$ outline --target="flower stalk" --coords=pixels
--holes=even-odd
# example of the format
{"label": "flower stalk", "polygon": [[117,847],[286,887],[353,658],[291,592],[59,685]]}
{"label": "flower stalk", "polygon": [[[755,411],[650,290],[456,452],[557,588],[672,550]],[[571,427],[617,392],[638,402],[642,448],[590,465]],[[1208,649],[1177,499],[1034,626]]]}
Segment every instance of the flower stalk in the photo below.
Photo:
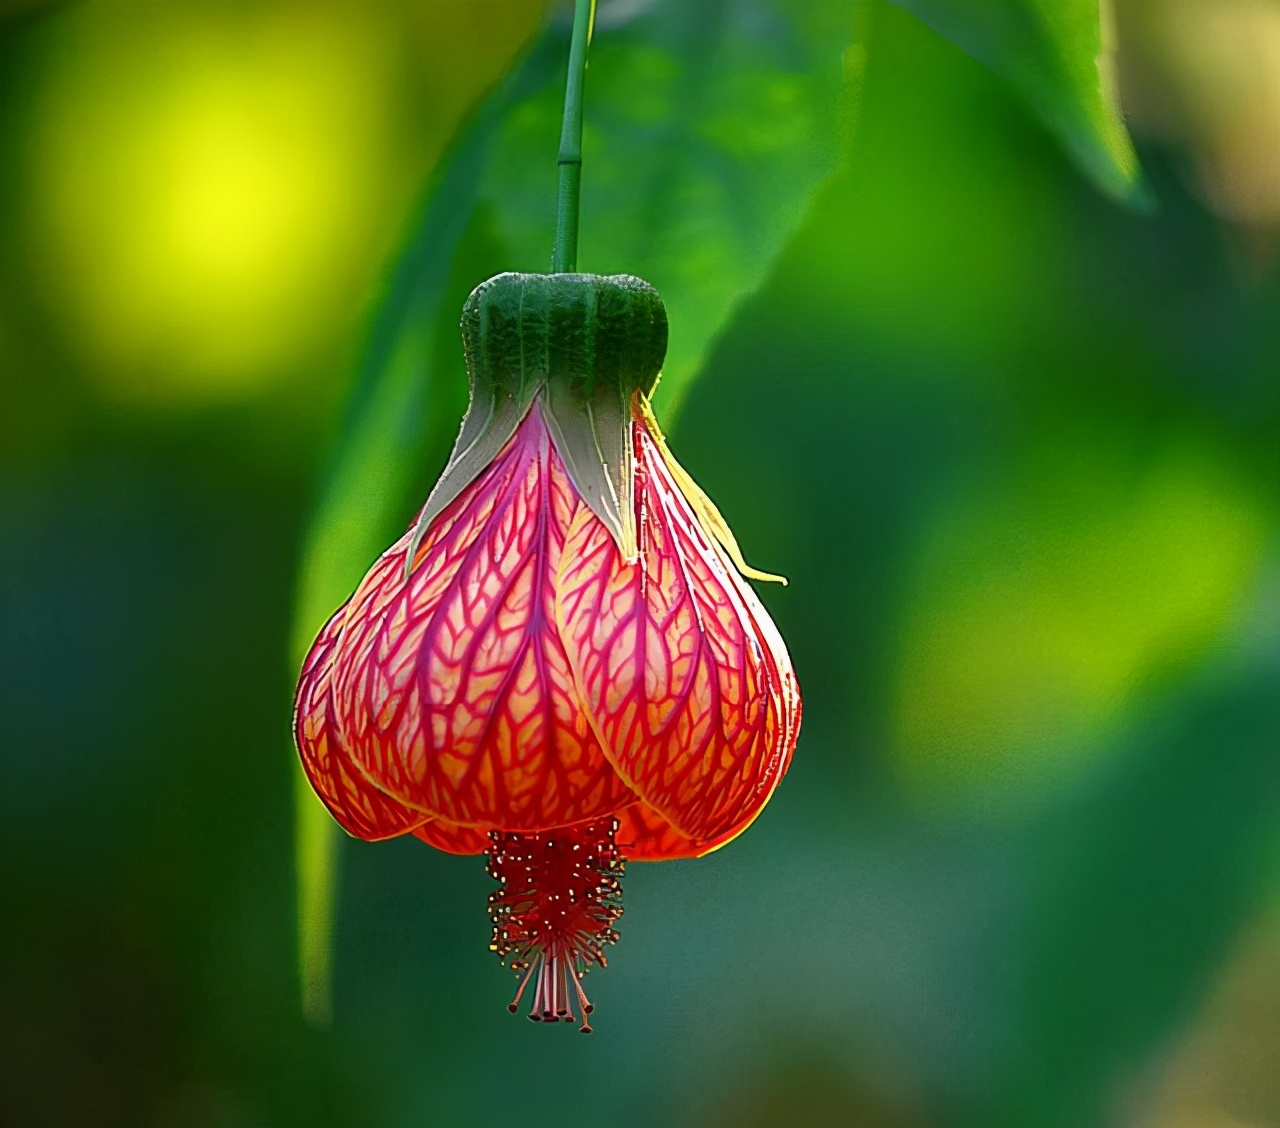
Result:
{"label": "flower stalk", "polygon": [[575,0],[561,137],[558,158],[558,192],[556,226],[552,268],[555,273],[572,272],[576,269],[582,165],[582,140],[583,98],[587,52],[594,20],[595,0]]}

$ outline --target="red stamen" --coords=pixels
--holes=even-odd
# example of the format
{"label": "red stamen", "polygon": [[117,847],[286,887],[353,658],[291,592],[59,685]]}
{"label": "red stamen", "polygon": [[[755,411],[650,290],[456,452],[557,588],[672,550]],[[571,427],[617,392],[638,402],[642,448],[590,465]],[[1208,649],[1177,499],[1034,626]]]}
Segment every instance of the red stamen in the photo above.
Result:
{"label": "red stamen", "polygon": [[575,990],[583,1016],[580,1032],[589,1034],[593,1031],[586,1017],[595,1009],[587,998],[581,985],[580,978],[573,966],[569,963],[568,972],[572,979],[573,986]]}
{"label": "red stamen", "polygon": [[530,965],[523,976],[513,1000],[508,1005],[509,1012],[516,1013],[522,996],[527,985],[535,969]]}
{"label": "red stamen", "polygon": [[494,926],[490,948],[523,977],[509,1008],[514,1014],[530,978],[537,975],[529,1018],[534,1021],[576,1021],[569,991],[571,984],[582,1013],[581,1032],[592,1032],[586,1017],[594,1010],[580,983],[591,965],[607,966],[603,950],[619,940],[614,926],[622,914],[620,881],[625,867],[613,838],[619,822],[612,818],[571,828],[532,834],[493,831],[490,835],[488,871],[502,886],[489,897],[489,913]]}

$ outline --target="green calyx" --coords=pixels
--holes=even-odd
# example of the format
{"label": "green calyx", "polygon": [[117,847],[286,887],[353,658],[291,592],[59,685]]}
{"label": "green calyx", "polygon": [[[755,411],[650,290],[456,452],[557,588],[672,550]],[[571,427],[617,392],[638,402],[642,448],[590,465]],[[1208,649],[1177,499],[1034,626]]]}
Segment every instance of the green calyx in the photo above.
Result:
{"label": "green calyx", "polygon": [[630,275],[603,276],[569,273],[547,275],[504,273],[477,286],[464,305],[461,328],[470,388],[470,403],[452,453],[419,518],[406,559],[406,577],[412,569],[418,547],[432,522],[484,471],[515,432],[536,401],[564,467],[580,497],[605,524],[628,561],[638,556],[633,504],[631,423],[637,391],[643,404],[656,383],[666,351],[668,327],[664,303],[651,285]]}
{"label": "green calyx", "polygon": [[648,394],[656,382],[666,350],[669,329],[663,301],[651,285],[631,275],[549,274],[503,273],[479,285],[465,302],[461,323],[464,352],[473,389],[491,388],[520,399],[541,385],[554,384],[580,402],[589,402],[605,389],[629,397],[636,389]]}

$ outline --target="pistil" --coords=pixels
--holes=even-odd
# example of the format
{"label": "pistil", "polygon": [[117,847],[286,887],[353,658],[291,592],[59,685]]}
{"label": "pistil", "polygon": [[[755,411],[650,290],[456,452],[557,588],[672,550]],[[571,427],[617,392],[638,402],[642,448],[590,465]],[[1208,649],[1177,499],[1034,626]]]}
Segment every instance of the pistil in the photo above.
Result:
{"label": "pistil", "polygon": [[613,839],[619,821],[610,818],[579,826],[538,833],[491,832],[487,870],[502,886],[489,897],[489,913],[494,927],[490,948],[522,978],[508,1010],[515,1012],[528,985],[533,981],[533,999],[528,1017],[534,1022],[578,1021],[573,1009],[575,998],[581,1015],[581,1032],[592,1032],[586,1017],[594,1011],[580,981],[592,965],[606,966],[605,948],[619,940],[614,926],[622,914],[621,890],[624,862]]}

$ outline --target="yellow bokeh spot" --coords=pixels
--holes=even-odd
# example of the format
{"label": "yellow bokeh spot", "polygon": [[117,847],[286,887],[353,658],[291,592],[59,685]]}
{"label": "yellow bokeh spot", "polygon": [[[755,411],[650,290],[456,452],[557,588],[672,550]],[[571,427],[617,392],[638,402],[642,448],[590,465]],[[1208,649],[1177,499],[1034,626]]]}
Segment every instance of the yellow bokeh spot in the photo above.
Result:
{"label": "yellow bokeh spot", "polygon": [[430,164],[466,107],[507,62],[539,12],[482,39],[473,13],[459,5],[307,4],[193,4],[85,5],[56,15],[35,86],[28,136],[26,211],[35,283],[85,370],[110,400],[181,407],[241,399],[351,345],[382,259],[388,254]]}
{"label": "yellow bokeh spot", "polygon": [[928,791],[990,794],[993,789],[1042,785],[1069,777],[1092,757],[1161,677],[1203,657],[1245,606],[1258,576],[1269,524],[1267,504],[1210,447],[1189,437],[1134,466],[1123,445],[1092,434],[1073,434],[1039,450],[1005,488],[957,506],[929,536],[910,580],[895,676],[894,749],[904,779]]}

